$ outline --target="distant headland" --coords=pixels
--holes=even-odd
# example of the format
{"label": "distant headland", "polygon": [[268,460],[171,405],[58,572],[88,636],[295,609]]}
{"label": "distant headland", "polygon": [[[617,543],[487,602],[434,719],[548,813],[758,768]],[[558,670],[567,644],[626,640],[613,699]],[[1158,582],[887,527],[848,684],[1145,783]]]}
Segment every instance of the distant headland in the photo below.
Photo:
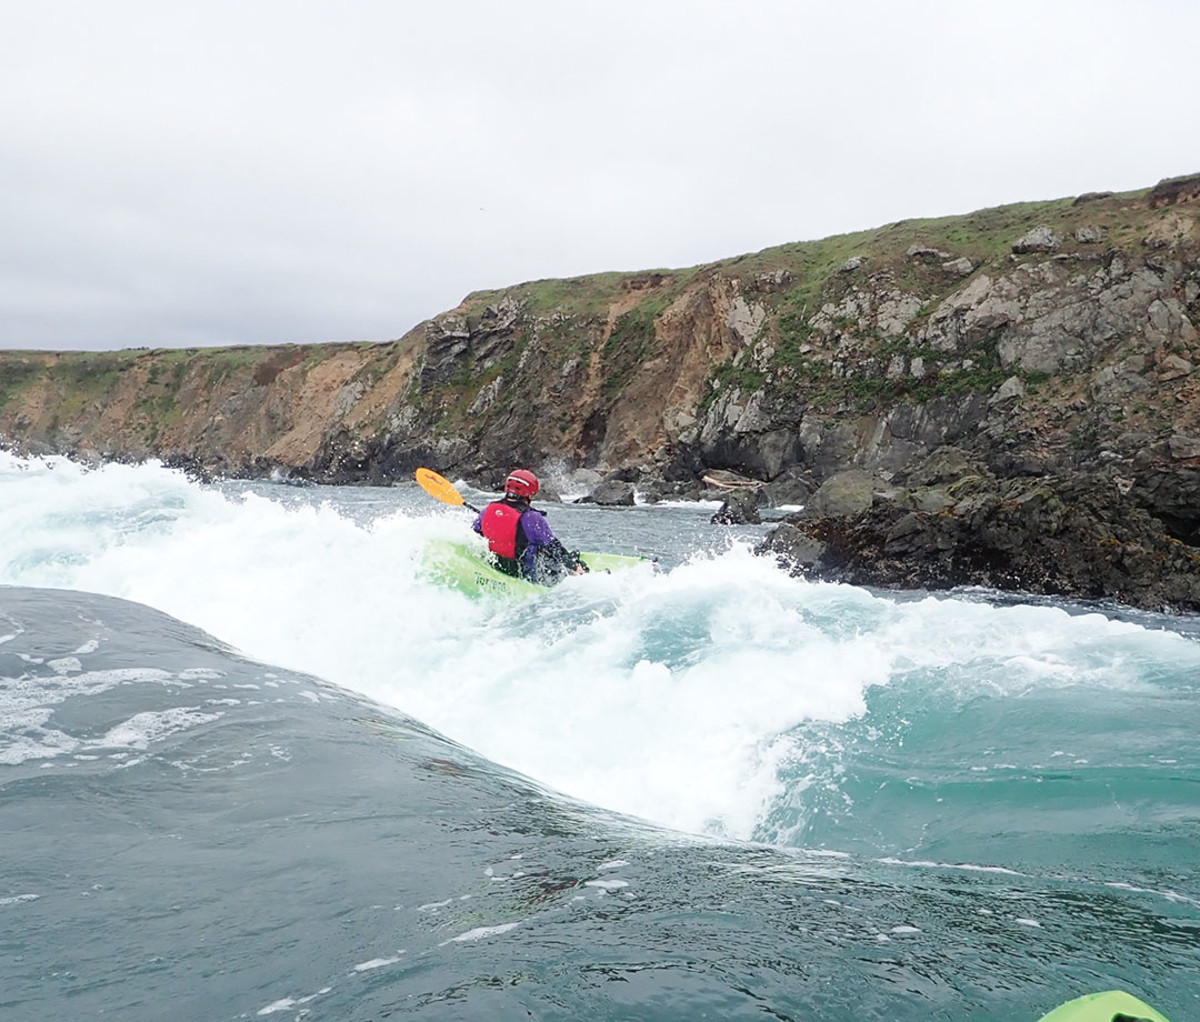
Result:
{"label": "distant headland", "polygon": [[0,444],[23,453],[124,460],[157,459],[206,475],[289,477],[335,484],[408,479],[418,464],[489,487],[515,464],[532,466],[561,488],[607,503],[736,494],[744,515],[765,504],[806,506],[767,546],[796,571],[876,585],[988,585],[1189,612],[1200,608],[1200,175],[1168,179],[1149,189],[1018,204],[777,247],[701,266],[539,281],[469,295],[455,308],[383,343],[83,352],[0,351]]}

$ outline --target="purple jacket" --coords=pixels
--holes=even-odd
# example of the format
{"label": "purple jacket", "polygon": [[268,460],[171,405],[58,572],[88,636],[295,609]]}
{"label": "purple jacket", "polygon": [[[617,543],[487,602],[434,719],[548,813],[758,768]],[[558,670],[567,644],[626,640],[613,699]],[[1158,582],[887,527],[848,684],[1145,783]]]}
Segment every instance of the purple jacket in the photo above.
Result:
{"label": "purple jacket", "polygon": [[[546,520],[544,513],[536,509],[528,508],[522,513],[518,527],[517,548],[521,574],[527,579],[536,580],[538,575],[536,563],[539,549],[555,543],[556,539]],[[472,525],[475,532],[482,534],[483,511],[480,511]]]}

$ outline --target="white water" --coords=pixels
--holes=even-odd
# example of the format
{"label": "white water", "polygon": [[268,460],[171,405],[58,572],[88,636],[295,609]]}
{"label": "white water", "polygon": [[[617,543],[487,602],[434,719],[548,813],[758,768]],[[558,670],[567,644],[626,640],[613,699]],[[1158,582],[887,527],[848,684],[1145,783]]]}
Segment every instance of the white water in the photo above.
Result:
{"label": "white water", "polygon": [[[671,567],[577,578],[525,604],[474,601],[421,579],[416,565],[428,539],[464,536],[464,515],[435,506],[416,489],[328,491],[329,503],[312,507],[281,486],[271,497],[200,486],[161,466],[109,466],[89,471],[62,460],[25,461],[0,453],[0,583],[94,591],[141,602],[195,625],[258,659],[311,673],[399,708],[491,758],[574,796],[684,830],[748,838],[781,791],[780,768],[789,769],[792,787],[835,782],[829,749],[806,747],[792,730],[804,721],[844,722],[864,714],[869,690],[920,671],[950,701],[1009,697],[1049,687],[1150,689],[1159,673],[1197,670],[1197,645],[1177,635],[1049,607],[1008,607],[945,599],[892,601],[852,587],[809,583],[789,577],[740,546]],[[677,531],[678,508],[614,513],[628,528],[628,514],[664,536]]]}

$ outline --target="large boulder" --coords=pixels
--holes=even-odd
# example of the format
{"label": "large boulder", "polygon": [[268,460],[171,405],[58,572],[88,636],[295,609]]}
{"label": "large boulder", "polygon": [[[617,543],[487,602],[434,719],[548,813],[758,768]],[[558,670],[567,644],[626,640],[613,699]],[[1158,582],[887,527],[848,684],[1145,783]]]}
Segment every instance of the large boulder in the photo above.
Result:
{"label": "large boulder", "polygon": [[996,482],[970,476],[944,491],[954,502],[936,510],[922,510],[920,498],[879,500],[868,510],[810,518],[797,517],[772,532],[759,548],[796,574],[878,587],[942,589],[966,584],[1078,599],[1110,599],[1144,609],[1178,612],[1200,612],[1200,553],[1166,534],[1162,523],[1134,504],[1113,481],[1079,475],[1054,479],[1009,479]]}
{"label": "large boulder", "polygon": [[978,467],[958,448],[951,446],[942,446],[933,451],[930,455],[911,470],[903,481],[909,486],[931,486],[939,484],[952,483],[968,475],[978,473]]}
{"label": "large boulder", "polygon": [[664,501],[695,501],[700,499],[703,491],[702,485],[694,480],[674,481],[646,478],[638,484],[637,491],[641,498],[650,503],[658,503]]}
{"label": "large boulder", "polygon": [[1032,229],[1011,245],[1013,254],[1047,253],[1056,251],[1061,244],[1062,236],[1048,226],[1040,226]]}
{"label": "large boulder", "polygon": [[855,468],[832,476],[823,483],[811,497],[806,510],[813,515],[849,516],[863,512],[871,507],[879,481],[870,474]]}
{"label": "large boulder", "polygon": [[1162,180],[1147,194],[1148,206],[1153,209],[1161,205],[1168,205],[1200,198],[1200,174]]}
{"label": "large boulder", "polygon": [[757,495],[754,491],[744,489],[730,492],[721,507],[713,516],[711,520],[713,524],[729,525],[740,524],[761,524],[761,519],[757,506]]}
{"label": "large boulder", "polygon": [[774,528],[756,549],[757,554],[774,556],[779,563],[795,574],[819,573],[822,569],[827,551],[827,544],[791,523],[786,522]]}
{"label": "large boulder", "polygon": [[579,503],[592,503],[604,506],[633,506],[635,502],[635,493],[633,483],[625,480],[610,478],[604,480],[586,496],[580,499]]}
{"label": "large boulder", "polygon": [[816,488],[810,472],[800,467],[794,467],[782,473],[768,484],[763,491],[766,505],[772,507],[781,507],[791,505],[803,506],[807,504]]}

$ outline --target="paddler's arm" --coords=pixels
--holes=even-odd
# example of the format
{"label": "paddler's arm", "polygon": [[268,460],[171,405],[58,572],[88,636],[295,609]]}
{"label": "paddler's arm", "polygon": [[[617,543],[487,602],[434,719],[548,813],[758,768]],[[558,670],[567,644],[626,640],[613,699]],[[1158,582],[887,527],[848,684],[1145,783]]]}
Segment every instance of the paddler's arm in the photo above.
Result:
{"label": "paddler's arm", "polygon": [[526,543],[522,557],[523,565],[527,577],[536,580],[539,576],[538,557],[557,563],[563,563],[571,570],[575,565],[565,564],[557,555],[559,551],[566,552],[554,535],[542,511],[531,508],[522,515],[520,524]]}
{"label": "paddler's arm", "polygon": [[590,570],[577,551],[571,551],[564,547],[559,540],[555,539],[540,550],[541,554],[550,560],[563,566],[566,570],[575,574],[581,574],[586,573]]}
{"label": "paddler's arm", "polygon": [[545,513],[537,509],[529,509],[533,512],[522,515],[521,524],[530,548],[535,548],[535,556],[541,556],[570,572],[577,574],[586,573],[589,569],[581,560],[578,553],[567,550],[554,535],[545,517]]}

